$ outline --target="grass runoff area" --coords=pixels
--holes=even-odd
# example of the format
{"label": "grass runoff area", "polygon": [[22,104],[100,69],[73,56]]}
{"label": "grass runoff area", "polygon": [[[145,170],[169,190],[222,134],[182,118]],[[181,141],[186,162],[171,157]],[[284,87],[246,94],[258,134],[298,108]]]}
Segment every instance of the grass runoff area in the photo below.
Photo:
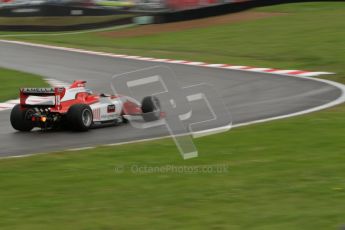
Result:
{"label": "grass runoff area", "polygon": [[0,102],[3,102],[10,99],[15,99],[19,97],[19,88],[24,87],[45,87],[48,85],[41,77],[31,74],[21,72],[7,69],[0,68]]}
{"label": "grass runoff area", "polygon": [[[226,133],[196,139],[195,143],[200,152],[200,158],[182,161],[172,140],[166,140],[113,147],[104,147],[76,152],[64,152],[18,159],[0,160],[0,225],[2,229],[63,229],[165,229],[253,229],[257,230],[296,229],[338,229],[345,224],[345,141],[345,106],[339,106],[324,111],[299,117],[238,128]],[[338,72],[333,78],[344,82],[344,22],[345,4],[328,2],[292,4],[255,9],[262,11],[287,12],[288,15],[243,23],[148,36],[119,39],[104,37],[97,33],[58,37],[32,37],[25,40],[140,55],[281,68],[306,69]],[[197,173],[178,172],[180,166],[202,171]],[[203,171],[204,167],[212,167],[209,171]]]}

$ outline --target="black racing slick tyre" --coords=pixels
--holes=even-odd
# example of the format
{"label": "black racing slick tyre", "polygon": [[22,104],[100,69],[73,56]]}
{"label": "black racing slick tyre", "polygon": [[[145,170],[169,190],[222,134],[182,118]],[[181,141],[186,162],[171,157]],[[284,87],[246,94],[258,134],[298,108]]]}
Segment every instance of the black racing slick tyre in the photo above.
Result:
{"label": "black racing slick tyre", "polygon": [[33,110],[29,109],[21,109],[20,105],[19,104],[15,106],[14,107],[11,112],[10,119],[12,127],[18,131],[27,132],[31,131],[34,127],[32,122],[29,117],[30,113],[33,113]]}
{"label": "black racing slick tyre", "polygon": [[92,110],[89,105],[83,104],[75,104],[70,107],[67,113],[66,117],[68,124],[71,128],[72,130],[77,131],[83,132],[84,131],[88,131],[91,126],[93,122],[93,115]]}
{"label": "black racing slick tyre", "polygon": [[160,102],[158,98],[153,96],[147,96],[149,97],[145,97],[142,101],[142,106],[141,108],[143,113],[142,118],[143,116],[144,121],[149,122],[159,120],[161,115],[161,107]]}

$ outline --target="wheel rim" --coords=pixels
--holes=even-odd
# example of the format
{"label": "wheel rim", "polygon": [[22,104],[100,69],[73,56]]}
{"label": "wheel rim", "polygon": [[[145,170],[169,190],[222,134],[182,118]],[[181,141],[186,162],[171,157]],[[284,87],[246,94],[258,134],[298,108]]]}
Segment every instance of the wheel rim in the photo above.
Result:
{"label": "wheel rim", "polygon": [[30,120],[33,114],[35,113],[34,110],[30,109],[26,111],[24,117],[25,120]]}
{"label": "wheel rim", "polygon": [[92,116],[90,111],[88,110],[84,110],[82,113],[82,121],[85,126],[88,127],[91,125],[92,121]]}
{"label": "wheel rim", "polygon": [[161,108],[159,100],[157,98],[153,98],[154,111],[156,111],[160,110],[160,106]]}
{"label": "wheel rim", "polygon": [[155,117],[158,118],[160,117],[161,108],[159,100],[157,98],[153,98],[154,110],[153,112]]}

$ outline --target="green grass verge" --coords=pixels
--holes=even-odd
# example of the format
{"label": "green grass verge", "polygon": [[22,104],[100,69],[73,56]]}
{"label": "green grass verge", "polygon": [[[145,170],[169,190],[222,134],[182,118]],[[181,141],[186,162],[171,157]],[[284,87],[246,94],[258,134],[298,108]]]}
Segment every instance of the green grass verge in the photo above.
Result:
{"label": "green grass verge", "polygon": [[[345,123],[345,106],[311,115],[236,129],[227,133],[196,139],[195,143],[200,151],[200,158],[185,161],[181,160],[176,148],[169,140],[114,147],[102,147],[92,150],[36,156],[28,158],[0,160],[0,217],[1,229],[48,229],[101,229],[215,229],[298,230],[335,229],[345,223],[344,217],[345,207],[344,131]],[[169,165],[180,166],[226,165],[229,172],[192,174],[184,173],[137,173],[137,167],[164,167]],[[119,173],[116,169],[123,168],[125,172]]]}
{"label": "green grass verge", "polygon": [[[0,160],[0,223],[1,229],[60,229],[162,229],[253,229],[257,230],[296,229],[335,229],[344,224],[345,202],[344,140],[345,106],[339,106],[329,110],[305,116],[241,128],[225,133],[194,140],[201,157],[186,161],[182,161],[173,143],[168,140],[113,147],[102,147],[92,150],[51,154],[19,159]],[[212,28],[191,30],[180,33],[169,33],[138,38],[114,39],[95,33],[75,36],[24,38],[31,41],[148,56],[177,58],[203,61],[289,68],[310,69],[339,72],[334,78],[343,82],[344,70],[343,64],[344,54],[341,49],[344,45],[344,21],[341,17],[344,13],[344,3],[309,3],[276,6],[259,9],[267,11],[292,12],[287,16]],[[140,174],[132,172],[131,168],[150,166],[163,167],[169,165],[182,166],[219,165],[227,165],[229,172],[217,173],[156,173]],[[125,169],[123,173],[117,172],[118,168]],[[216,42],[216,47],[210,39]]]}
{"label": "green grass verge", "polygon": [[99,1],[98,0],[97,5],[108,7],[123,7],[130,8],[128,7],[133,7],[136,5],[132,2],[128,1],[129,2],[123,1],[111,1],[105,0],[107,1]]}
{"label": "green grass verge", "polygon": [[22,87],[44,87],[49,85],[40,77],[36,75],[25,73],[7,69],[0,68],[0,102],[3,102],[10,99],[14,99],[18,98],[19,94],[19,88]]}

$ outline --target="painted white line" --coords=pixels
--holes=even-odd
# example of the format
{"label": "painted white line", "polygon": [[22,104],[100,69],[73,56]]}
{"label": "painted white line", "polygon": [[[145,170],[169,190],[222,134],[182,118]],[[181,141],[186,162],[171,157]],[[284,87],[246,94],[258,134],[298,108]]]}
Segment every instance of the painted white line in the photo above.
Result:
{"label": "painted white line", "polygon": [[162,62],[166,63],[171,59],[157,59],[153,58],[150,60],[152,60],[156,62]]}
{"label": "painted white line", "polygon": [[81,147],[79,148],[74,148],[68,149],[65,151],[79,151],[93,149],[97,147]]}
{"label": "painted white line", "polygon": [[309,78],[301,76],[289,76],[292,77],[303,78],[305,79],[312,80],[325,83],[333,86],[341,90],[341,95],[335,100],[330,102],[323,105],[312,108],[298,112],[292,113],[285,115],[278,116],[254,121],[241,123],[233,125],[234,128],[239,127],[255,124],[271,121],[287,118],[311,113],[326,109],[334,106],[339,105],[345,102],[345,85],[340,83],[335,82],[323,79],[315,78]]}
{"label": "painted white line", "polygon": [[[333,74],[328,72],[306,72],[302,74],[288,75],[289,72],[297,72],[300,70],[275,70],[271,72],[263,72],[269,74],[277,74],[278,71],[282,75],[299,78],[311,80],[325,83],[335,87],[341,90],[341,95],[335,100],[320,106],[305,110],[297,112],[279,116],[258,120],[254,121],[241,123],[233,125],[234,128],[255,124],[297,116],[306,114],[318,111],[335,106],[341,104],[345,102],[345,85],[333,81],[316,78],[310,78],[307,76],[314,76],[322,74]],[[71,48],[52,46],[30,43],[4,40],[0,40],[0,42],[4,42],[45,48],[62,50],[74,52],[79,52],[97,55],[118,57],[119,55],[110,54],[98,52],[82,50]],[[139,140],[109,144],[101,145],[99,146],[113,146],[143,142],[164,139],[170,136],[164,136],[162,137],[150,138]],[[218,130],[223,130],[228,127],[218,127],[220,128],[211,129],[202,131],[203,136],[210,135],[213,133],[217,133]],[[181,60],[159,59],[152,59],[156,62],[166,62],[170,63],[173,62],[186,64]],[[46,153],[39,153],[35,154],[31,154],[25,155],[4,157],[0,157],[0,159],[5,159],[27,157],[36,155],[41,154],[48,154]],[[220,68],[229,69],[241,70],[244,68],[249,68],[246,66],[230,66],[226,65],[226,66]],[[77,151],[87,149],[92,149],[97,147],[86,147],[82,148],[78,148],[66,150],[67,151]],[[220,64],[215,64],[219,67],[213,65],[211,68],[219,68]],[[258,69],[253,67],[254,71]],[[251,70],[246,69],[247,72]]]}
{"label": "painted white line", "polygon": [[[342,93],[337,99],[333,101],[326,104],[309,109],[302,111],[274,117],[253,121],[249,122],[245,122],[233,125],[206,130],[200,131],[201,137],[202,137],[218,133],[224,130],[229,130],[229,128],[236,128],[255,124],[282,119],[286,118],[290,118],[296,116],[303,115],[322,110],[341,104],[345,102],[345,85],[340,83],[335,82],[323,79],[315,78],[309,78],[301,76],[294,76],[300,78],[321,82],[328,84],[340,89]],[[144,142],[159,140],[168,138],[171,136],[164,136],[162,137],[157,137],[131,141],[116,143],[101,145],[102,146],[117,146],[121,145],[137,143]]]}
{"label": "painted white line", "polygon": [[225,64],[209,64],[204,66],[211,67],[220,67],[229,66]]}
{"label": "painted white line", "polygon": [[16,104],[8,103],[4,102],[6,103],[0,103],[0,107],[3,108],[11,108]]}
{"label": "painted white line", "polygon": [[244,68],[248,66],[228,66],[224,68],[227,68],[225,69],[239,70],[243,69]]}
{"label": "painted white line", "polygon": [[317,76],[322,75],[328,75],[333,74],[335,73],[325,72],[308,72],[306,73],[298,74],[298,76],[309,77]]}
{"label": "painted white line", "polygon": [[[26,42],[10,40],[0,40],[0,42],[29,46],[36,47],[74,52],[83,53],[94,55],[121,58],[136,60],[141,60],[153,62],[169,63],[185,65],[198,65],[197,62],[187,61],[183,60],[161,59],[146,57],[134,56],[118,54],[109,53],[96,51],[91,51],[82,49],[63,47]],[[203,63],[205,64],[200,64],[200,66],[211,68],[219,68],[236,70],[243,71],[252,72],[256,72],[260,69],[272,70],[272,72],[267,72],[267,74],[274,74],[288,76],[297,76],[302,74],[305,76],[316,76],[326,74],[333,74],[328,72],[314,72],[295,70],[283,70],[266,68],[262,68],[246,66],[233,66],[226,64],[211,64]],[[264,70],[259,70],[262,71],[266,73]]]}
{"label": "painted white line", "polygon": [[188,62],[185,64],[190,65],[194,65],[197,66],[204,65],[207,63],[201,62]]}
{"label": "painted white line", "polygon": [[171,63],[178,64],[186,63],[188,61],[182,60],[171,60],[167,62]]}
{"label": "painted white line", "polygon": [[18,99],[14,99],[16,100],[10,100],[6,102],[12,104],[17,104],[21,101]]}
{"label": "painted white line", "polygon": [[254,68],[250,69],[250,71],[255,72],[263,72],[271,69],[269,68]]}
{"label": "painted white line", "polygon": [[138,59],[138,60],[147,61],[153,60],[155,58],[141,57],[139,58]]}
{"label": "painted white line", "polygon": [[[232,128],[237,128],[250,125],[271,121],[297,116],[319,111],[325,109],[341,104],[345,102],[345,85],[335,82],[327,80],[316,78],[311,78],[300,76],[294,76],[298,78],[308,79],[314,81],[322,82],[333,86],[340,89],[342,93],[337,99],[333,101],[323,105],[302,111],[280,116],[263,119],[254,121],[241,123],[233,125],[232,124]],[[138,143],[152,141],[165,139],[171,136],[163,136],[161,137],[149,138],[145,139],[129,141],[125,142],[114,143],[101,145],[93,147],[83,147],[86,149],[92,149],[98,147],[117,146],[121,145]],[[0,157],[0,160],[15,158],[21,158],[28,157],[45,154],[57,153],[62,151],[53,151],[55,152],[39,153],[25,155],[13,156]],[[207,136],[208,131],[210,136],[214,133],[218,133],[218,129],[219,130],[227,129],[227,127],[218,127],[220,128],[206,130],[202,131],[203,136]],[[67,151],[76,151],[83,150],[83,148],[73,148],[75,149],[64,150]]]}
{"label": "painted white line", "polygon": [[138,59],[142,57],[138,56],[123,56],[124,58],[129,59]]}
{"label": "painted white line", "polygon": [[164,136],[162,137],[150,138],[137,140],[122,142],[117,143],[105,144],[101,146],[109,147],[123,145],[127,144],[138,143],[152,141],[159,140],[171,137],[169,136]]}
{"label": "painted white line", "polygon": [[277,70],[272,73],[279,74],[290,74],[288,73],[299,71],[297,70]]}
{"label": "painted white line", "polygon": [[46,78],[45,81],[46,79],[47,83],[54,87],[69,87],[70,85],[70,83],[61,81],[54,79]]}

